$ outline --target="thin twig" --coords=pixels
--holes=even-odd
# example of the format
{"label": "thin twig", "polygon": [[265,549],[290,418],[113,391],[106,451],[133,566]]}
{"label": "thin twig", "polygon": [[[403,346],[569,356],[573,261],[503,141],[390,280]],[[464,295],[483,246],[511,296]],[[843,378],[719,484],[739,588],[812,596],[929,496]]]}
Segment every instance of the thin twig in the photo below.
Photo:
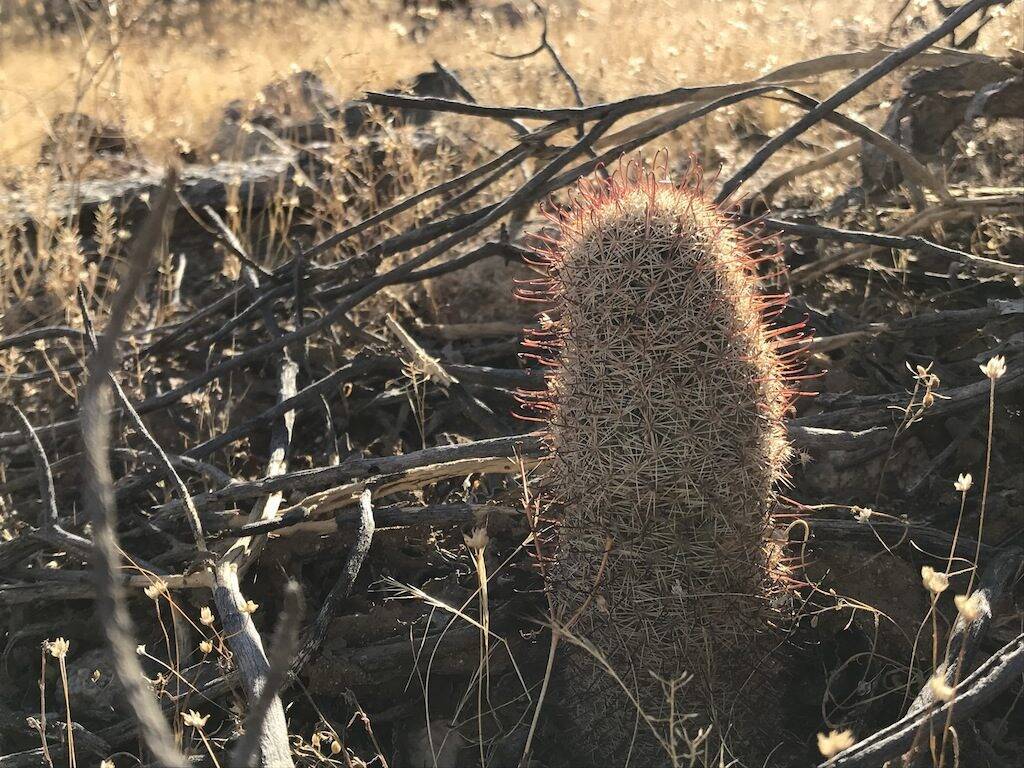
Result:
{"label": "thin twig", "polygon": [[549,29],[547,9],[535,0],[531,3],[540,15],[542,20],[542,30],[538,46],[527,52],[520,54],[501,54],[493,51],[491,55],[504,60],[513,61],[520,61],[531,57],[543,51],[547,52],[552,59],[557,70],[567,81],[572,91],[577,107],[584,107],[584,102],[578,84],[565,66],[557,52],[551,44],[548,38]]}

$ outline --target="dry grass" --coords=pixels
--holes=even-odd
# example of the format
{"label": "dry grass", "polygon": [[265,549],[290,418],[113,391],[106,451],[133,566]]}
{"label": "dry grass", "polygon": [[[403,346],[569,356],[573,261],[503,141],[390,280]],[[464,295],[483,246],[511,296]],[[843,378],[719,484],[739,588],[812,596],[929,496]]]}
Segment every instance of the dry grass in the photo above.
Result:
{"label": "dry grass", "polygon": [[[503,62],[488,55],[490,51],[521,52],[535,46],[540,23],[534,17],[515,30],[491,17],[469,25],[455,15],[401,12],[396,2],[310,3],[282,0],[254,4],[212,0],[179,10],[177,18],[161,24],[151,1],[118,2],[119,15],[113,22],[103,13],[93,27],[40,37],[25,22],[29,0],[14,0],[11,21],[0,30],[0,167],[34,163],[50,118],[76,105],[95,117],[122,124],[151,157],[158,157],[179,139],[198,147],[208,140],[228,99],[254,97],[265,84],[297,67],[315,69],[343,96],[353,96],[368,88],[385,88],[427,67],[432,57],[461,72],[480,101],[548,105],[567,103],[572,95],[543,56],[523,63]],[[891,0],[726,0],[689,3],[672,0],[608,2],[550,2],[551,37],[590,103],[673,86],[747,79],[784,64],[814,56],[871,45],[882,40],[895,5]],[[1011,10],[984,29],[978,49],[995,53],[1022,46],[1019,10]],[[758,106],[760,129],[771,131],[784,119],[778,107],[764,102]],[[932,3],[916,2],[925,25],[934,21]],[[898,24],[889,41],[896,42],[917,31]],[[431,25],[430,34],[416,34],[417,26]]]}
{"label": "dry grass", "polygon": [[[102,276],[86,268],[75,230],[43,214],[55,182],[48,170],[36,168],[41,146],[59,113],[78,110],[119,127],[140,147],[145,161],[157,164],[186,147],[207,158],[226,102],[255,99],[267,84],[301,67],[316,71],[341,98],[357,97],[365,90],[390,88],[438,60],[454,70],[480,102],[548,106],[571,104],[572,92],[545,55],[513,63],[489,55],[527,51],[536,45],[541,21],[524,1],[515,4],[528,11],[525,23],[513,28],[498,14],[477,11],[470,23],[457,14],[404,11],[396,0],[364,0],[358,3],[279,1],[261,3],[197,0],[182,5],[140,0],[115,3],[70,3],[92,22],[40,34],[31,23],[36,2],[16,0],[0,14],[0,179],[36,203],[35,261],[24,264],[13,231],[0,231],[0,276],[9,288],[0,299],[0,325],[7,334],[36,323],[70,321],[72,287],[84,279],[91,292],[107,290]],[[683,85],[747,80],[796,60],[909,39],[938,19],[933,4],[921,1],[887,34],[892,0],[719,1],[715,2],[563,0],[549,3],[550,36],[588,104]],[[342,195],[317,196],[315,218],[324,234],[411,192],[421,190],[507,146],[507,129],[495,123],[450,117],[440,121],[459,148],[425,163],[413,157],[401,134],[392,134],[384,167],[337,165],[337,176],[364,181],[374,173],[393,173],[397,183],[379,200],[364,182],[358,201]],[[692,151],[706,169],[729,172],[763,136],[794,120],[796,109],[760,98],[723,110],[678,130],[650,149],[666,146],[679,158]],[[506,269],[487,263],[447,281],[443,292],[428,296],[437,320],[505,319],[516,314],[501,298],[509,295]],[[976,49],[996,54],[1024,46],[1019,7],[1010,7],[984,29]],[[765,178],[804,160],[809,146],[823,152],[850,137],[824,124],[807,133],[804,145],[780,151],[761,173]],[[844,162],[803,179],[816,196],[832,197],[856,182],[856,163]],[[893,77],[854,102],[848,113],[876,125],[900,81]],[[844,81],[843,71],[824,76],[806,90],[816,95]],[[270,218],[282,232],[293,211],[284,198]],[[269,265],[287,256],[283,240],[262,250]],[[486,295],[460,307],[450,300],[452,292],[470,296],[482,286]],[[243,212],[227,222],[245,241],[248,222]],[[117,257],[117,227],[103,254]],[[374,228],[351,245],[372,241],[383,232]],[[101,165],[84,170],[90,175],[117,175]],[[493,188],[500,195],[516,181],[514,176]],[[166,253],[161,271],[174,270]],[[477,1],[477,9],[498,4]]]}

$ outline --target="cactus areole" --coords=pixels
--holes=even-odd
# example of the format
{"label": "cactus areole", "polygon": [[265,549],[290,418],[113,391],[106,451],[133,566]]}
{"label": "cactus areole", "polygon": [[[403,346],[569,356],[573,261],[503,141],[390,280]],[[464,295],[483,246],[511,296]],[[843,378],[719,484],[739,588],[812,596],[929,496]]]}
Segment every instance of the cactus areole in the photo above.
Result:
{"label": "cactus areole", "polygon": [[547,421],[550,455],[545,492],[555,529],[553,561],[546,570],[556,620],[590,648],[571,647],[562,666],[564,693],[557,697],[570,711],[595,764],[661,765],[667,750],[686,751],[681,731],[711,728],[707,744],[741,760],[772,747],[760,732],[772,719],[765,712],[770,660],[785,602],[781,560],[771,544],[773,489],[783,478],[790,453],[782,420],[793,394],[787,388],[796,328],[772,328],[769,321],[784,305],[787,297],[762,293],[751,252],[757,240],[745,237],[702,194],[698,170],[679,186],[659,181],[652,172],[631,167],[607,180],[585,181],[551,217],[559,232],[537,251],[544,277],[523,286],[521,297],[547,302],[539,330],[526,341],[527,353],[550,365],[547,392],[522,401]]}

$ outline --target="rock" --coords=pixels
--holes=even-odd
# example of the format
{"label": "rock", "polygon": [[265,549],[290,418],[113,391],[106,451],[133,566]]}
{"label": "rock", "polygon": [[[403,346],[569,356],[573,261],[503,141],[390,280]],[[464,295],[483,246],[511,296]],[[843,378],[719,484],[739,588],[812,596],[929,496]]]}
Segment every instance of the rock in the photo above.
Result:
{"label": "rock", "polygon": [[[994,120],[1019,117],[1024,106],[1024,80],[1010,63],[998,59],[970,62],[916,72],[902,83],[904,94],[893,104],[881,132],[926,163],[939,158],[950,136],[963,124],[978,117]],[[873,193],[894,189],[902,180],[902,172],[898,164],[876,147],[865,143],[861,157],[863,187]]]}
{"label": "rock", "polygon": [[101,721],[110,722],[124,716],[125,712],[121,709],[124,701],[124,691],[116,677],[110,652],[105,648],[97,648],[78,655],[69,656],[68,665],[68,692],[73,705],[89,713],[90,718]]}
{"label": "rock", "polygon": [[[244,163],[222,162],[209,165],[184,166],[180,175],[179,194],[183,204],[175,223],[184,231],[197,226],[187,209],[200,212],[206,205],[222,213],[236,191],[238,199],[246,201],[246,213],[257,213],[282,195],[298,194],[301,206],[311,204],[312,192],[308,186],[295,187],[294,179],[296,156],[295,152],[284,155],[270,155]],[[34,219],[43,218],[65,220],[78,216],[81,235],[91,235],[96,209],[105,202],[111,203],[117,214],[119,226],[129,229],[147,215],[150,197],[160,188],[162,172],[146,171],[127,174],[118,178],[77,182],[59,181],[49,192],[46,211],[37,210],[35,203],[20,192],[0,193],[0,226],[23,226],[32,230]]]}
{"label": "rock", "polygon": [[[412,80],[389,89],[388,92],[412,93],[417,96],[430,96],[450,99],[460,97],[461,93],[453,77],[439,66],[435,64],[435,69],[418,74]],[[369,105],[358,101],[348,101],[344,107],[343,117],[346,133],[350,136],[371,132],[374,126]],[[382,113],[394,125],[410,125],[421,126],[433,119],[433,113],[425,110],[402,110],[390,108],[383,108]]]}
{"label": "rock", "polygon": [[513,2],[506,2],[500,3],[486,11],[498,24],[511,28],[518,28],[523,26],[527,20],[527,15],[525,11]]}
{"label": "rock", "polygon": [[[314,72],[303,70],[265,86],[252,103],[234,99],[225,106],[221,123],[207,149],[207,155],[216,160],[242,161],[268,154],[287,152],[294,148],[320,142],[336,142],[344,138],[374,135],[378,126],[369,105],[355,99],[341,103]],[[389,90],[423,96],[454,98],[460,96],[460,89],[452,76],[438,65],[434,70],[423,72]],[[432,119],[433,113],[423,110],[384,109],[384,117],[394,126],[422,126]]]}
{"label": "rock", "polygon": [[342,114],[342,106],[318,75],[308,70],[301,70],[265,86],[251,104],[239,99],[233,100],[225,106],[221,122],[206,152],[212,157],[238,161],[287,150],[294,145],[300,146],[317,141],[332,141],[335,137],[332,124]]}
{"label": "rock", "polygon": [[137,149],[118,126],[104,123],[84,113],[78,112],[60,112],[52,120],[49,134],[42,144],[40,151],[40,163],[54,167],[60,175],[69,170],[77,170],[94,157],[124,157],[137,154]]}

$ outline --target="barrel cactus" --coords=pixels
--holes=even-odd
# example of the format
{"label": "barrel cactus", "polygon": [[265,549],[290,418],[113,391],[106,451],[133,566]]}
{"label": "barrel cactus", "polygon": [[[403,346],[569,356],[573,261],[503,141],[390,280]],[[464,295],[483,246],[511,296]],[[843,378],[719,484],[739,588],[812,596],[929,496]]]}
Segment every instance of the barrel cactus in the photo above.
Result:
{"label": "barrel cactus", "polygon": [[[583,182],[568,205],[551,213],[559,233],[538,250],[543,276],[523,292],[548,302],[539,331],[525,342],[532,353],[550,364],[547,391],[531,402],[546,413],[550,456],[544,491],[555,522],[554,557],[546,570],[555,618],[591,649],[572,648],[564,662],[556,700],[574,720],[575,758],[596,765],[670,765],[665,750],[683,750],[677,726],[708,728],[708,751],[760,764],[762,747],[770,743],[771,711],[743,714],[774,692],[770,656],[785,618],[785,589],[779,550],[771,544],[773,494],[791,455],[782,418],[790,405],[791,335],[769,326],[770,316],[785,304],[785,297],[761,293],[750,242],[703,196],[698,172],[680,186],[660,182],[653,173],[632,168],[607,180]],[[690,680],[674,693],[670,681]]]}

